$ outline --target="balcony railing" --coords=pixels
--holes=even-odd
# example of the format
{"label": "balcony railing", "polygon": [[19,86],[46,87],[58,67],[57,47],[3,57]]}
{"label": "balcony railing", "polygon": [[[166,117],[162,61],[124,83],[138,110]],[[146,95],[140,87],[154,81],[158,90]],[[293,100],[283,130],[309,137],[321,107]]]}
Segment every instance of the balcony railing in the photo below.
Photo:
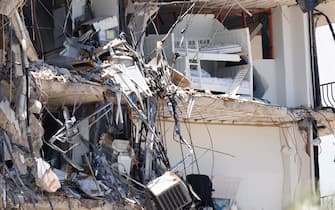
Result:
{"label": "balcony railing", "polygon": [[328,107],[334,107],[335,109],[335,82],[329,82],[331,83],[327,83],[320,85],[320,89],[321,95],[322,105]]}

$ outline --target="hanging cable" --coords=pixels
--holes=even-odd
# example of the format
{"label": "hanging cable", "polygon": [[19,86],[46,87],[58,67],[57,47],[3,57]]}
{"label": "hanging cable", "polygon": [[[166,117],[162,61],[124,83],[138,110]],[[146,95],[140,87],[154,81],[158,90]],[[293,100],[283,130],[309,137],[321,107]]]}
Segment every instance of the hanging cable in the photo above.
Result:
{"label": "hanging cable", "polygon": [[191,129],[190,122],[185,120],[184,118],[184,120],[185,126],[188,133],[192,148],[194,152],[194,157],[197,169],[198,174],[200,174],[200,170],[197,156],[196,154],[194,145],[193,140],[191,133]]}
{"label": "hanging cable", "polygon": [[328,16],[324,13],[317,9],[314,9],[314,11],[318,12],[313,14],[315,15],[313,16],[323,16],[326,20],[330,30],[333,38],[335,42],[335,34],[334,29],[332,25],[332,23]]}
{"label": "hanging cable", "polygon": [[183,14],[183,15],[178,17],[178,18],[175,22],[170,28],[166,35],[165,35],[161,41],[164,42],[172,32],[175,27],[176,27],[178,23],[182,21],[185,16],[192,10],[196,3],[193,3]]}
{"label": "hanging cable", "polygon": [[[210,131],[206,123],[204,123],[204,125],[208,134],[211,146],[212,156],[211,172],[211,180],[213,180],[214,174],[213,175],[214,171],[215,161],[214,146],[213,139]],[[205,119],[200,112],[198,112],[200,116],[204,121]]]}
{"label": "hanging cable", "polygon": [[180,126],[178,118],[177,109],[177,104],[175,100],[174,96],[173,96],[169,98],[169,99],[172,105],[173,117],[175,122],[174,129],[174,134],[177,134],[179,137],[179,143],[182,157],[184,170],[184,174],[186,177],[186,167],[185,158],[182,146],[182,142],[186,143],[185,142],[183,138],[182,138],[180,130]]}

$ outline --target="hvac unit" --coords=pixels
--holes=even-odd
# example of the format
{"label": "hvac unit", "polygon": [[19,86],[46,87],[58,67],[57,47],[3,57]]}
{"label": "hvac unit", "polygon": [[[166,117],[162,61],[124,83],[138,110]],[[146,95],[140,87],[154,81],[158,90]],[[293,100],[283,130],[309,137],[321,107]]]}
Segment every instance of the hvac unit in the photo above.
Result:
{"label": "hvac unit", "polygon": [[160,209],[165,210],[177,210],[182,208],[189,204],[192,200],[187,187],[183,181],[176,175],[172,172],[168,171],[161,176],[150,182],[147,186],[148,188],[154,196],[157,203]]}

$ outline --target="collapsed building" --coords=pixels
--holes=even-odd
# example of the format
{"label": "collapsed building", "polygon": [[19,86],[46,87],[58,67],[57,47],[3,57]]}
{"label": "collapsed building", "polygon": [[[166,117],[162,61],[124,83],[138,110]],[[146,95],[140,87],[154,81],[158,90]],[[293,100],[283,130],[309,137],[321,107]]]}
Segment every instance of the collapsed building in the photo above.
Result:
{"label": "collapsed building", "polygon": [[[284,6],[272,10],[277,11],[278,30],[287,30],[289,35],[278,39],[283,43],[282,58],[253,62],[251,40],[260,30],[259,24],[252,33],[246,28],[228,31],[222,24],[232,9],[240,9],[245,14],[263,9],[267,12],[279,3],[275,1],[251,4],[243,1],[217,3],[226,12],[216,16],[206,14],[217,2],[166,2],[83,0],[61,1],[29,0],[0,0],[1,24],[1,107],[1,204],[3,208],[52,209],[126,209],[177,209],[201,206],[210,206],[217,209],[224,206],[239,206],[246,209],[283,209],[305,192],[315,192],[315,149],[311,141],[319,135],[332,133],[335,116],[330,110],[317,111],[313,105],[312,76],[309,65],[292,63],[287,54],[293,54],[305,58],[308,51],[307,33],[295,33],[294,23],[307,25],[306,17],[294,1],[282,1],[281,5],[295,5],[291,8]],[[287,77],[287,86],[277,85],[259,93],[265,83],[255,81],[255,65],[261,74],[265,67],[269,69],[264,80]],[[290,84],[300,75],[307,76],[301,88]],[[265,100],[253,100],[257,97],[269,96],[271,91],[276,93],[272,104]],[[169,18],[171,6],[179,7],[180,13],[176,19]],[[297,37],[301,39],[302,49],[287,46]],[[170,22],[162,25],[158,31],[155,20]],[[273,72],[276,66],[284,66],[283,71]],[[264,47],[263,53],[270,57],[271,51]],[[284,17],[290,18],[292,26],[287,26]],[[224,73],[219,72],[221,65],[226,69]],[[284,95],[285,100],[278,99],[280,95]],[[233,44],[228,47],[219,43]],[[299,50],[305,50],[302,55]]]}

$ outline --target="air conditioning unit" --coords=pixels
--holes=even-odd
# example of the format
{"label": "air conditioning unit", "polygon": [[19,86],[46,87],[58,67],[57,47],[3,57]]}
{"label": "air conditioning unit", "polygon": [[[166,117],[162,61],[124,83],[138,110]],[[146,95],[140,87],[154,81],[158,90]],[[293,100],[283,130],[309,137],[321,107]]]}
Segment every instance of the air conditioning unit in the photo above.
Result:
{"label": "air conditioning unit", "polygon": [[176,210],[181,209],[192,201],[190,194],[186,185],[177,175],[170,171],[167,171],[161,176],[157,178],[150,182],[147,186],[148,188],[154,196],[157,203],[160,209],[165,210]]}

